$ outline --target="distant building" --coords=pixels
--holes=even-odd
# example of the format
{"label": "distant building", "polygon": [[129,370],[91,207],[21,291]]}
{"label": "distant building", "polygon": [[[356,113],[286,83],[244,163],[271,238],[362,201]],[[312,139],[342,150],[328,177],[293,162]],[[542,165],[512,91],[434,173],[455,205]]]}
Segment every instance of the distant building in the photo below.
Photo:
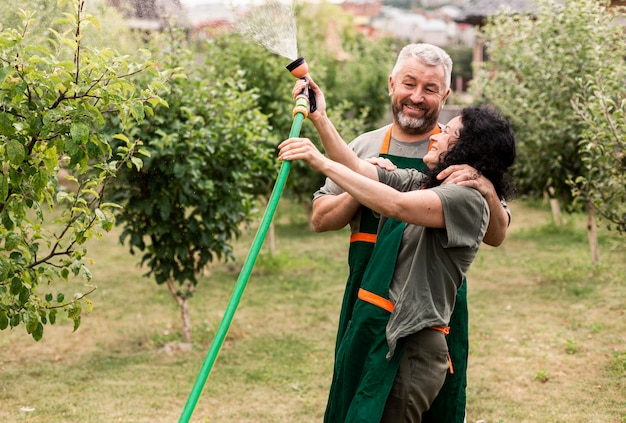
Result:
{"label": "distant building", "polygon": [[383,7],[382,0],[346,0],[340,4],[341,10],[344,12],[353,16],[355,25],[360,32],[371,37],[376,37],[377,35],[372,24],[373,19],[379,15],[382,8]]}
{"label": "distant building", "polygon": [[208,2],[206,3],[200,3],[187,6],[187,13],[191,26],[197,29],[218,27],[230,25],[233,26],[237,18],[236,12],[233,7],[229,6],[226,2]]}
{"label": "distant building", "polygon": [[[460,26],[449,16],[443,11],[426,13],[412,12],[392,7],[384,6],[379,15],[373,18],[372,25],[379,32],[393,36],[410,43],[421,42],[433,44],[442,47],[460,44],[470,46],[474,43],[473,27],[468,25]],[[458,9],[446,9],[454,11],[458,12]]]}
{"label": "distant building", "polygon": [[343,11],[354,16],[358,18],[367,18],[371,19],[379,14],[383,6],[382,0],[347,0],[342,2],[340,6]]}

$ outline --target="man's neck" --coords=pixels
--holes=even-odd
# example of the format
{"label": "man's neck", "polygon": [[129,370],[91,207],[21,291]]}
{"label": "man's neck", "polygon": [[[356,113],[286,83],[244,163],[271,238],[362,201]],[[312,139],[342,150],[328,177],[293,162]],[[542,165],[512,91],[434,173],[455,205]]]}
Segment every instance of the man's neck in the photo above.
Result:
{"label": "man's neck", "polygon": [[429,138],[432,133],[435,127],[433,127],[426,131],[422,132],[418,134],[408,134],[404,131],[394,122],[392,125],[392,137],[397,140],[403,142],[414,142],[423,141]]}

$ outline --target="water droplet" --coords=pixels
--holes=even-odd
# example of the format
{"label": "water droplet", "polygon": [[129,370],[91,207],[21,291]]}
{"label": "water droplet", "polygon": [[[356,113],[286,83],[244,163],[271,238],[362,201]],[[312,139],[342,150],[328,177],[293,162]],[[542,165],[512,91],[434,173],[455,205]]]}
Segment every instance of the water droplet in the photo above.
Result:
{"label": "water droplet", "polygon": [[238,19],[235,23],[235,28],[243,37],[251,39],[274,53],[282,56],[292,61],[298,57],[297,50],[297,31],[294,11],[291,3],[286,4],[275,0],[270,0],[259,6],[254,7],[239,15]]}

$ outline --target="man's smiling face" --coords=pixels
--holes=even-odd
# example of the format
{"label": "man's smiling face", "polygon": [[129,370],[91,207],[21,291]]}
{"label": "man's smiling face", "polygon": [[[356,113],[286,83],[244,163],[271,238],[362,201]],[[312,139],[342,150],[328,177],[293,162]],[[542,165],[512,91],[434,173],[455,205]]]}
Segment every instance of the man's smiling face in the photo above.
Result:
{"label": "man's smiling face", "polygon": [[445,74],[443,66],[429,66],[413,58],[408,58],[399,72],[389,77],[389,87],[394,121],[406,135],[422,135],[433,130],[438,121],[440,112],[448,95],[445,84]]}

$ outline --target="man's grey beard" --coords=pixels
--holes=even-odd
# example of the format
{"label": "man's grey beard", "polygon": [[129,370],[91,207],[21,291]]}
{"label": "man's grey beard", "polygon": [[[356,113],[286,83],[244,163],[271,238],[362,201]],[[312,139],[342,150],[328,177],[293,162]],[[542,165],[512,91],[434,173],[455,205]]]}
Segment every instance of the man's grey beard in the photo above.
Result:
{"label": "man's grey beard", "polygon": [[412,118],[408,117],[402,112],[398,112],[396,115],[396,119],[399,126],[405,133],[413,135],[423,133],[425,130],[425,125],[427,121],[425,116],[420,118]]}

